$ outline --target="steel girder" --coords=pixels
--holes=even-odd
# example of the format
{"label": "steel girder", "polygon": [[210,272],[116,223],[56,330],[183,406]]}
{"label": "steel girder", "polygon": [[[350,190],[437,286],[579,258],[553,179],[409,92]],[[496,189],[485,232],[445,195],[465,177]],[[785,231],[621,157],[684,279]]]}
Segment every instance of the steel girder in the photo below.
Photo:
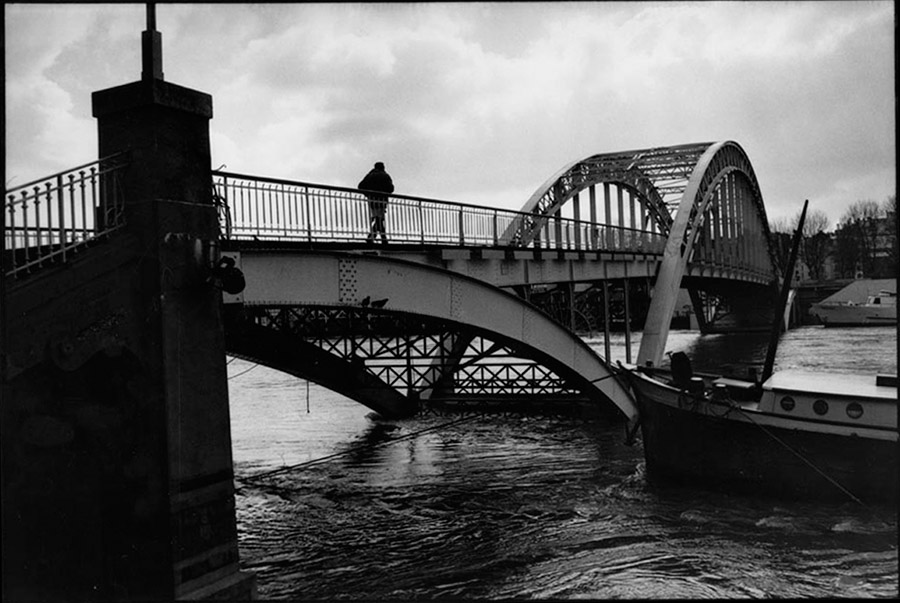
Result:
{"label": "steel girder", "polygon": [[[475,335],[465,325],[416,315],[356,307],[292,306],[250,306],[243,310],[243,320],[310,344],[354,367],[363,368],[382,384],[413,400],[434,398],[477,397],[554,397],[585,398],[572,384],[549,368],[527,357],[528,349],[517,349],[514,343],[503,344]],[[316,371],[307,368],[304,374],[312,380],[329,385]]]}
{"label": "steel girder", "polygon": [[[250,251],[232,254],[246,278],[246,289],[228,302],[241,301],[245,312],[263,312],[254,319],[271,326],[318,320],[324,324],[342,325],[331,342],[323,334],[312,340],[338,358],[352,358],[354,353],[364,360],[366,369],[384,381],[415,392],[440,391],[442,378],[455,363],[455,387],[463,382],[469,392],[480,391],[492,395],[502,395],[490,382],[494,379],[506,393],[577,392],[593,401],[606,401],[631,420],[637,413],[627,388],[587,344],[570,331],[518,297],[476,279],[431,266],[376,255],[318,251],[290,252]],[[452,348],[454,338],[472,338],[472,343],[461,357],[440,362],[439,351]],[[336,308],[335,313],[302,316],[285,308]],[[468,362],[479,354],[470,350],[482,340],[492,352],[478,362]],[[377,332],[348,335],[376,319]],[[405,317],[392,324],[389,320],[371,318],[382,313]],[[352,309],[363,310],[367,317],[352,313]],[[523,390],[516,383],[528,384]],[[321,333],[330,332],[323,325]]]}
{"label": "steel girder", "polygon": [[777,279],[775,257],[762,198],[753,168],[743,149],[736,142],[726,141],[710,145],[696,163],[675,214],[658,274],[638,356],[638,362],[659,364],[662,358],[677,294],[689,263],[697,255],[715,262],[721,262],[726,248],[733,252],[728,254],[732,261],[768,276],[771,282]]}

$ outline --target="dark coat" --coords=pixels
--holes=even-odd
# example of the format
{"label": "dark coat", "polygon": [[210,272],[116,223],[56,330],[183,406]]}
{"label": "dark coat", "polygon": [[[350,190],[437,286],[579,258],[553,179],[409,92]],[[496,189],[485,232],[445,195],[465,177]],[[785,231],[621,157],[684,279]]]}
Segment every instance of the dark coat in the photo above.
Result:
{"label": "dark coat", "polygon": [[367,193],[366,195],[370,200],[387,201],[387,194],[394,192],[394,187],[391,177],[386,171],[379,169],[372,169],[359,183],[357,188],[364,191],[371,191],[379,193],[387,193],[385,194],[373,194]]}

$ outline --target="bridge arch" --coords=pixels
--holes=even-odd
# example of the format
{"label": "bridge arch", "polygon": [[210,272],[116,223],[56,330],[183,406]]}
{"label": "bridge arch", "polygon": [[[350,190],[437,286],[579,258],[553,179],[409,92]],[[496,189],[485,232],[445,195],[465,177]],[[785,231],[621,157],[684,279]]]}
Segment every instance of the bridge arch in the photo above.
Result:
{"label": "bridge arch", "polygon": [[694,166],[676,209],[658,273],[637,359],[638,363],[651,362],[656,365],[661,362],[678,291],[690,263],[714,258],[720,262],[726,256],[755,276],[758,282],[777,280],[776,259],[760,188],[748,156],[736,141],[723,141],[708,145]]}
{"label": "bridge arch", "polygon": [[[236,339],[226,318],[226,346],[237,355],[254,358],[286,372],[298,374],[281,352],[274,354],[265,352],[267,346],[287,353],[292,344],[281,334],[263,333],[266,325],[293,324],[302,319],[293,308],[327,309],[342,320],[364,320],[367,315],[393,316],[427,323],[421,337],[435,337],[427,329],[439,326],[452,333],[442,346],[449,352],[451,347],[469,344],[475,337],[484,337],[499,346],[524,354],[559,375],[590,399],[610,404],[630,420],[636,416],[636,410],[627,389],[598,355],[580,338],[517,296],[470,277],[424,264],[376,255],[318,251],[293,252],[261,251],[233,253],[245,275],[247,286],[236,301],[242,302],[242,306],[226,305],[226,314],[263,317],[243,324],[246,331]],[[374,403],[364,395],[354,398],[374,408],[394,415],[400,401],[396,399]],[[302,354],[319,362],[334,362],[322,353],[307,346],[300,351],[290,352],[299,363]],[[333,367],[333,375],[353,367],[349,359],[343,367]],[[398,333],[411,331],[407,323]],[[384,387],[371,381],[370,387]],[[374,299],[380,303],[376,313]]]}
{"label": "bridge arch", "polygon": [[[672,223],[671,207],[684,187],[697,160],[711,143],[690,144],[597,154],[565,165],[538,188],[519,211],[534,215],[531,221],[512,225],[504,235],[506,240],[517,240],[527,245],[535,240],[548,220],[567,211],[573,219],[597,222],[597,213],[602,213],[609,226],[628,227],[667,234]],[[597,208],[595,186],[604,185],[604,212]],[[624,192],[629,194],[628,205],[640,204],[641,212],[637,217],[631,210],[624,212]],[[582,210],[578,194],[586,189],[591,194],[587,212]],[[611,204],[610,185],[616,186],[617,203]]]}
{"label": "bridge arch", "polygon": [[[690,279],[685,281],[704,331],[712,328],[703,320],[710,304],[715,305],[730,295],[742,326],[761,319],[752,309],[758,300],[768,305],[766,287],[777,279],[775,255],[759,185],[751,164],[744,150],[735,141],[720,141],[599,154],[567,164],[541,185],[520,210],[533,217],[511,226],[504,235],[510,240],[537,244],[548,223],[559,217],[592,223],[593,232],[631,229],[637,237],[658,233],[666,237],[665,259],[660,265],[638,359],[659,364],[683,276]],[[752,303],[721,285],[725,282],[747,284],[754,291]],[[586,210],[578,195],[586,189],[590,194]],[[594,189],[603,184],[602,196]],[[701,293],[700,287],[711,289]]]}

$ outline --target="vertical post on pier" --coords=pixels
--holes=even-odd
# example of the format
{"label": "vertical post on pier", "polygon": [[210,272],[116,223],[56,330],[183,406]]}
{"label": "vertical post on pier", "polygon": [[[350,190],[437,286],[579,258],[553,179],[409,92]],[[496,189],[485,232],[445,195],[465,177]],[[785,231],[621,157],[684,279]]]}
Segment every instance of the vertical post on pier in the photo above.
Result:
{"label": "vertical post on pier", "polygon": [[163,80],[162,61],[162,49],[161,36],[160,32],[156,31],[156,24],[155,3],[150,2],[146,6],[146,15],[147,29],[142,32],[142,80],[146,81],[156,79]]}

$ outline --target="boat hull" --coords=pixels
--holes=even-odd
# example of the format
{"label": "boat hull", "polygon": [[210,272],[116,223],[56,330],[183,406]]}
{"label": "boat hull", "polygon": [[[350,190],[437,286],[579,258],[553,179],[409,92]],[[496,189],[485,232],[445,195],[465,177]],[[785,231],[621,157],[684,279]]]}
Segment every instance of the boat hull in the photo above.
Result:
{"label": "boat hull", "polygon": [[844,305],[835,305],[829,306],[817,305],[813,307],[812,313],[827,327],[868,326],[881,326],[897,324],[896,306]]}
{"label": "boat hull", "polygon": [[645,381],[632,379],[636,389],[648,478],[653,481],[705,487],[720,490],[791,499],[826,500],[848,500],[855,497],[865,502],[892,502],[898,500],[898,445],[896,441],[800,430],[756,423],[737,419],[741,412],[732,412],[723,417],[703,414],[661,401],[662,396],[671,396],[671,389],[656,389]]}

